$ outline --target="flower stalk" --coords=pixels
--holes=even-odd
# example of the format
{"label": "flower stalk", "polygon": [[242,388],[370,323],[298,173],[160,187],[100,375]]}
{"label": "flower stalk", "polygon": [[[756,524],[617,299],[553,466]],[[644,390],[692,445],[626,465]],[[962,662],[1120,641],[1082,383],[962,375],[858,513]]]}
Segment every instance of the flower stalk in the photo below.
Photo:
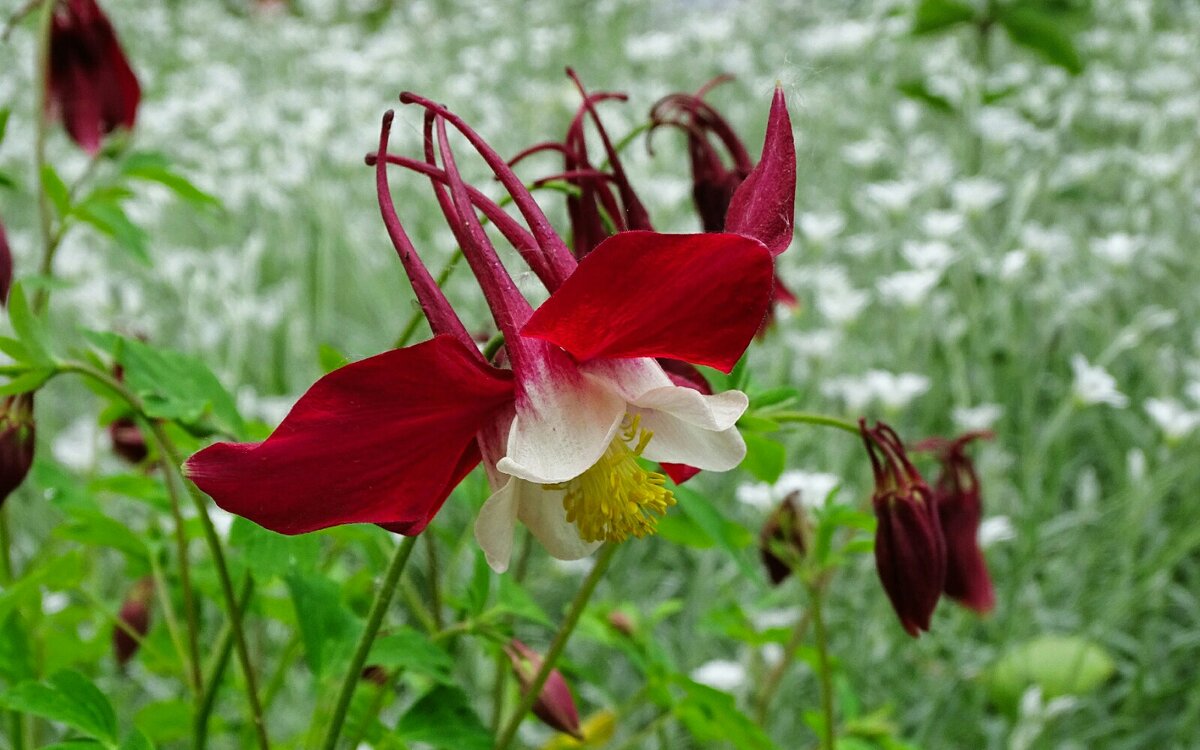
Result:
{"label": "flower stalk", "polygon": [[531,711],[598,584],[609,566],[617,548],[616,544],[609,543],[603,546],[597,555],[596,562],[574,598],[559,630],[546,653],[539,669],[522,695],[522,699],[497,739],[494,750],[508,750],[514,739],[520,724]]}
{"label": "flower stalk", "polygon": [[333,713],[321,746],[325,750],[335,750],[355,689],[360,681],[362,670],[387,609],[390,604],[401,576],[419,536],[406,536],[397,547],[370,609],[366,623],[346,672]]}

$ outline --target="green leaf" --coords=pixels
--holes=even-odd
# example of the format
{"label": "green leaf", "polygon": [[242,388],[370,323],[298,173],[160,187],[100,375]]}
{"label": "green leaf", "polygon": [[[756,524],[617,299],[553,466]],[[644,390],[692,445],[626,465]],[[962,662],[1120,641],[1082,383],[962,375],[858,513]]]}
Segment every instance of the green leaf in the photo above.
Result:
{"label": "green leaf", "polygon": [[1032,686],[1040,686],[1044,698],[1048,700],[1056,697],[1089,693],[1104,684],[1115,672],[1115,661],[1102,646],[1081,636],[1071,635],[1043,635],[1013,647],[988,669],[983,677],[994,703],[1007,710],[1014,710],[1025,690]]}
{"label": "green leaf", "polygon": [[0,619],[4,619],[27,598],[40,598],[40,587],[44,584],[56,590],[69,589],[77,584],[85,568],[83,557],[77,550],[48,560],[32,570],[28,571],[17,581],[7,586],[0,594]]}
{"label": "green leaf", "polygon": [[28,348],[17,339],[4,336],[0,336],[0,352],[2,352],[18,363],[28,362],[30,358]]}
{"label": "green leaf", "polygon": [[241,551],[251,572],[262,583],[276,575],[283,576],[291,570],[311,570],[320,552],[320,538],[310,534],[286,536],[265,529],[244,518],[236,517],[230,529],[230,545]]}
{"label": "green leaf", "polygon": [[117,747],[117,722],[115,712],[105,696],[85,677],[74,671],[61,671],[50,677],[49,684],[34,682],[22,682],[0,697],[0,704],[11,710],[32,715],[63,724],[101,742],[108,747]]}
{"label": "green leaf", "polygon": [[968,3],[961,0],[920,0],[915,12],[913,27],[913,34],[925,34],[943,31],[954,26],[971,22],[975,19],[975,9]]}
{"label": "green leaf", "polygon": [[1032,7],[1026,6],[1018,6],[1004,11],[999,20],[1014,41],[1036,52],[1048,62],[1061,67],[1073,74],[1080,74],[1083,69],[1083,62],[1071,37],[1056,18]]}
{"label": "green leaf", "polygon": [[555,627],[553,623],[542,608],[524,588],[511,576],[499,576],[498,599],[497,605],[494,609],[523,619],[550,627]]}
{"label": "green leaf", "polygon": [[204,363],[197,358],[167,349],[159,349],[136,340],[106,333],[88,332],[86,336],[92,343],[109,352],[124,369],[126,385],[143,400],[148,416],[176,420],[189,427],[204,432],[218,431],[236,437],[244,435],[245,426],[232,397]]}
{"label": "green leaf", "polygon": [[744,432],[743,436],[747,449],[746,456],[741,466],[758,480],[771,484],[777,481],[783,472],[786,464],[786,454],[785,447],[780,443],[753,432]]}
{"label": "green leaf", "polygon": [[737,424],[740,429],[763,433],[776,432],[782,427],[776,420],[750,413],[747,413],[738,419]]}
{"label": "green leaf", "polygon": [[0,677],[10,684],[32,679],[36,676],[36,666],[33,660],[34,651],[31,647],[26,630],[18,617],[8,616],[0,620]]}
{"label": "green leaf", "polygon": [[923,103],[936,111],[946,114],[954,114],[956,110],[955,106],[946,98],[933,92],[924,80],[915,79],[898,84],[897,88],[901,93],[910,98]]}
{"label": "green leaf", "polygon": [[379,666],[389,670],[402,669],[429,677],[441,683],[449,684],[453,681],[452,672],[454,662],[449,654],[430,640],[426,635],[412,628],[403,627],[385,636],[377,638],[372,647],[366,663]]}
{"label": "green leaf", "polygon": [[69,189],[51,165],[47,164],[41,169],[42,187],[47,197],[55,209],[57,216],[61,219],[65,219],[71,212]]}
{"label": "green leaf", "polygon": [[750,399],[750,410],[756,410],[771,407],[777,407],[799,398],[799,391],[791,386],[780,386],[753,394]]}
{"label": "green leaf", "polygon": [[349,360],[344,354],[332,346],[327,344],[321,344],[318,351],[318,357],[319,365],[323,372],[327,374],[348,364]]}
{"label": "green leaf", "polygon": [[147,562],[150,554],[143,537],[135,533],[125,524],[100,513],[80,510],[72,514],[72,518],[67,523],[56,528],[54,533],[56,537],[96,546],[113,548],[122,552],[132,559]]}
{"label": "green leaf", "polygon": [[492,735],[472,709],[467,695],[460,689],[448,686],[438,686],[416,701],[401,718],[396,728],[397,738],[407,742],[422,742],[443,750],[491,750],[494,741]]}
{"label": "green leaf", "polygon": [[18,186],[18,182],[12,175],[5,171],[0,170],[0,188],[10,189],[14,189]]}
{"label": "green leaf", "polygon": [[49,366],[54,364],[48,348],[48,339],[41,320],[34,315],[28,303],[23,287],[20,283],[16,283],[11,288],[7,305],[11,324],[18,338],[27,351],[30,364]]}
{"label": "green leaf", "polygon": [[11,113],[11,108],[8,107],[0,108],[0,143],[2,143],[6,134],[7,128]]}
{"label": "green leaf", "polygon": [[703,529],[683,513],[669,513],[659,520],[656,535],[669,542],[699,549],[712,548],[717,543]]}
{"label": "green leaf", "polygon": [[131,221],[117,202],[104,199],[95,199],[75,206],[74,215],[112,239],[137,262],[145,266],[151,266],[152,262],[147,247],[147,235],[143,230]]}
{"label": "green leaf", "polygon": [[476,616],[482,613],[487,604],[490,594],[492,574],[482,550],[476,549],[472,578],[465,592],[465,604],[469,615]]}
{"label": "green leaf", "polygon": [[159,742],[172,742],[186,739],[191,736],[192,719],[192,708],[188,701],[177,699],[148,704],[141,708],[134,717],[134,725],[148,737]]}
{"label": "green leaf", "polygon": [[359,630],[358,621],[342,600],[340,586],[332,580],[316,574],[307,574],[291,571],[284,578],[292,598],[308,665],[314,674],[320,676],[329,665],[352,644]]}
{"label": "green leaf", "polygon": [[171,168],[166,158],[159,154],[147,153],[138,153],[129,157],[122,170],[123,174],[129,177],[158,183],[168,188],[182,199],[192,204],[203,207],[220,207],[221,203],[216,197],[200,189],[183,176]]}
{"label": "green leaf", "polygon": [[758,579],[757,569],[739,551],[752,542],[752,535],[741,526],[728,521],[706,497],[686,487],[676,486],[673,491],[678,501],[678,508],[732,558],[744,575],[753,579]]}
{"label": "green leaf", "polygon": [[37,368],[29,371],[15,377],[8,382],[0,386],[0,396],[8,396],[37,390],[55,374],[55,370],[48,368]]}
{"label": "green leaf", "polygon": [[129,734],[125,738],[120,746],[120,750],[154,750],[154,744],[139,730],[135,729]]}
{"label": "green leaf", "polygon": [[741,750],[776,750],[774,743],[756,724],[737,710],[734,698],[728,694],[701,684],[682,676],[676,676],[674,680],[676,685],[683,687],[686,695],[671,707],[672,712],[692,735],[706,748],[709,742],[726,742]]}

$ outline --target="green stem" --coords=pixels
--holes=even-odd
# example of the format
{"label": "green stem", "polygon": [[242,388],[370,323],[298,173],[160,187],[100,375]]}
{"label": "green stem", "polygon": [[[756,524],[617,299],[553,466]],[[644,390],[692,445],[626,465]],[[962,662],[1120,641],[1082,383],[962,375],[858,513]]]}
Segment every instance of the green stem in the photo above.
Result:
{"label": "green stem", "polygon": [[336,746],[353,694],[360,680],[363,667],[387,609],[391,602],[398,582],[417,540],[417,535],[404,538],[397,548],[380,587],[371,606],[366,623],[343,682],[322,746],[326,750],[333,750]]}
{"label": "green stem", "polygon": [[763,685],[756,699],[756,718],[759,725],[764,727],[771,702],[784,677],[794,661],[796,652],[806,635],[811,619],[812,614],[811,610],[802,614],[797,620],[785,646],[780,661],[764,678]]}
{"label": "green stem", "polygon": [[178,485],[172,479],[174,472],[165,452],[160,450],[159,459],[171,504],[171,509],[174,525],[174,534],[177,551],[179,572],[187,626],[187,640],[188,652],[187,667],[190,685],[196,698],[200,699],[204,690],[202,680],[198,639],[198,615],[195,594],[191,583],[190,564],[184,520],[181,511],[181,502]]}
{"label": "green stem", "polygon": [[788,411],[772,412],[767,411],[759,414],[764,418],[783,423],[795,423],[810,424],[840,429],[855,435],[860,435],[860,429],[858,425],[845,419],[820,414]]}
{"label": "green stem", "polygon": [[[185,674],[190,670],[188,656],[183,643],[177,618],[163,571],[158,559],[158,553],[156,549],[151,549],[148,558],[155,587],[156,594],[163,612],[168,632],[181,667]],[[193,697],[199,700],[199,694],[194,692]],[[189,687],[194,686],[189,681]]]}
{"label": "green stem", "polygon": [[811,609],[818,662],[822,711],[823,715],[823,727],[820,750],[835,750],[834,700],[832,681],[832,671],[829,655],[828,637],[822,611],[824,592],[822,585],[808,585],[811,602]]}
{"label": "green stem", "polygon": [[[48,165],[46,157],[46,144],[49,126],[48,106],[50,56],[50,36],[55,2],[48,0],[42,6],[38,32],[36,89],[35,163],[38,183],[38,205],[39,225],[43,242],[43,253],[39,271],[44,277],[51,274],[56,245],[53,238],[51,210],[45,176],[45,171]],[[33,313],[41,312],[48,299],[47,289],[43,286],[37,292],[32,303]]]}
{"label": "green stem", "polygon": [[[211,665],[208,671],[209,677],[204,683],[205,689],[200,700],[194,723],[193,744],[194,750],[203,750],[207,744],[208,721],[215,704],[216,695],[220,686],[231,655],[233,643],[233,631],[228,622],[221,632]],[[247,573],[238,600],[239,611],[244,611],[253,592],[254,584],[252,577]]]}
{"label": "green stem", "polygon": [[444,629],[445,625],[443,619],[440,585],[440,568],[435,535],[429,534],[426,543],[428,573],[430,592],[430,606],[435,624],[438,630]]}
{"label": "green stem", "polygon": [[182,460],[160,422],[148,416],[140,398],[113,376],[83,363],[67,362],[59,365],[59,372],[74,372],[99,383],[126,402],[142,419],[149,428],[157,450],[166,457],[173,476],[183,483],[196,509],[218,577],[238,656],[247,685],[247,699],[260,748],[268,750],[269,743],[258,694],[256,678],[246,643],[241,613],[219,537],[208,513],[206,496],[182,475]]}
{"label": "green stem", "polygon": [[508,750],[514,739],[521,723],[531,710],[556,663],[563,651],[587,604],[608,567],[617,549],[617,545],[612,542],[602,547],[597,557],[595,564],[574,598],[560,628],[546,654],[538,671],[527,690],[523,691],[522,699],[496,742],[494,750]]}

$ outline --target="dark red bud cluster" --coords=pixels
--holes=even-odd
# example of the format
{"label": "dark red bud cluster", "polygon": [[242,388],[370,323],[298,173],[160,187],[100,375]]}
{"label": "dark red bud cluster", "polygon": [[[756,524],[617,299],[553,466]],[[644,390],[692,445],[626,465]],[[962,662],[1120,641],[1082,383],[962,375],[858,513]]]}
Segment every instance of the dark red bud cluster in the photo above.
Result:
{"label": "dark red bud cluster", "polygon": [[29,472],[33,461],[35,446],[35,426],[33,412],[34,397],[31,392],[7,397],[0,406],[0,506],[23,481]]}

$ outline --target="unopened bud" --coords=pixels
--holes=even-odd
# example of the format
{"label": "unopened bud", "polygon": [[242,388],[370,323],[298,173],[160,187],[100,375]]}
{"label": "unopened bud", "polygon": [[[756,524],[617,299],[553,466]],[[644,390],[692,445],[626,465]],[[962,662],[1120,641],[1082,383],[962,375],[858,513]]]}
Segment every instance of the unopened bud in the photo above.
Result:
{"label": "unopened bud", "polygon": [[[140,640],[149,632],[151,611],[150,606],[153,594],[154,583],[152,578],[146,577],[137,582],[127,596],[118,615],[121,625],[114,626],[113,637],[114,654],[119,666],[124,667],[137,651],[140,645]],[[137,639],[130,632],[137,634]]]}
{"label": "unopened bud", "polygon": [[24,480],[32,464],[35,446],[35,427],[33,413],[33,392],[7,397],[0,406],[0,506],[7,498]]}
{"label": "unopened bud", "polygon": [[[535,716],[552,728],[581,740],[583,736],[576,706],[568,684],[558,669],[552,669],[532,709]],[[540,655],[514,638],[505,648],[523,693],[528,691],[543,662]]]}
{"label": "unopened bud", "polygon": [[147,457],[149,452],[145,438],[134,420],[127,417],[122,417],[112,422],[109,426],[110,441],[114,452],[123,459],[132,464],[141,464]]}
{"label": "unopened bud", "polygon": [[799,503],[799,491],[789,494],[767,520],[760,533],[759,545],[761,558],[772,584],[779,585],[794,571],[802,560],[805,552],[805,519]]}
{"label": "unopened bud", "polygon": [[615,630],[628,637],[632,637],[635,633],[635,626],[633,620],[625,613],[619,610],[614,610],[607,616],[608,624]]}

